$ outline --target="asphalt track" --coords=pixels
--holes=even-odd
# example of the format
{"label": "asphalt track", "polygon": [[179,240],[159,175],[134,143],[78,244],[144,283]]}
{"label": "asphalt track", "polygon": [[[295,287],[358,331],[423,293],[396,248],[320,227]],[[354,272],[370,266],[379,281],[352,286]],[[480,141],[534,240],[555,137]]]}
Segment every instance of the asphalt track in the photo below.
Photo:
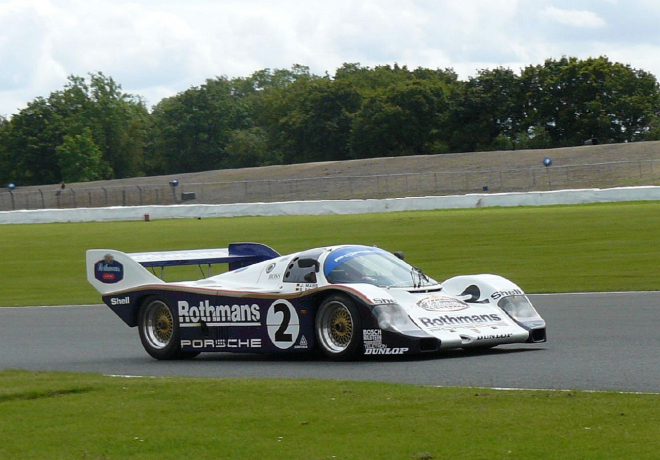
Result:
{"label": "asphalt track", "polygon": [[203,354],[191,361],[159,362],[149,357],[141,346],[136,329],[127,328],[106,306],[36,307],[0,308],[0,369],[48,370],[143,376],[168,376],[338,379],[395,382],[426,385],[510,388],[607,390],[660,393],[660,292],[638,293],[536,295],[529,296],[548,324],[549,342],[543,344],[502,346],[483,353],[452,351],[405,358],[375,357],[356,362],[340,363],[308,358],[229,354]]}

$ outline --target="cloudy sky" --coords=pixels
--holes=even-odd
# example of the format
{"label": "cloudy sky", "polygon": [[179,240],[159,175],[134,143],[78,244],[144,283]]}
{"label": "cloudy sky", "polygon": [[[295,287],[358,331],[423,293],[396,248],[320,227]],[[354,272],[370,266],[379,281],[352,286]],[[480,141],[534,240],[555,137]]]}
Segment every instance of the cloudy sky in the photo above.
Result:
{"label": "cloudy sky", "polygon": [[295,63],[309,66],[315,75],[332,74],[344,62],[358,62],[366,66],[398,63],[409,67],[454,68],[463,80],[481,69],[502,66],[518,71],[528,65],[565,55],[583,58],[602,55],[660,76],[660,1],[656,0],[136,0],[0,0],[0,115],[9,116],[24,108],[28,102],[63,88],[68,75],[84,76],[96,70],[114,78],[126,92],[143,96],[150,106],[163,99],[219,75],[246,76],[263,68],[288,68]]}

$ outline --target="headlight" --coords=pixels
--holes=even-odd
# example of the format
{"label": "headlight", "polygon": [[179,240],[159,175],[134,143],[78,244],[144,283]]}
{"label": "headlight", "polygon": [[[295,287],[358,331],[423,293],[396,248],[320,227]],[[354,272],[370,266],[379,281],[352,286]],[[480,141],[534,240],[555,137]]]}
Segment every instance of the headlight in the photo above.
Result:
{"label": "headlight", "polygon": [[498,302],[498,306],[514,319],[520,322],[528,322],[532,320],[540,319],[539,315],[529,301],[525,295],[516,295],[503,298]]}
{"label": "headlight", "polygon": [[392,331],[397,331],[416,330],[418,328],[410,319],[406,311],[402,307],[397,304],[389,304],[385,305],[379,305],[373,308],[373,313],[378,323],[380,329]]}

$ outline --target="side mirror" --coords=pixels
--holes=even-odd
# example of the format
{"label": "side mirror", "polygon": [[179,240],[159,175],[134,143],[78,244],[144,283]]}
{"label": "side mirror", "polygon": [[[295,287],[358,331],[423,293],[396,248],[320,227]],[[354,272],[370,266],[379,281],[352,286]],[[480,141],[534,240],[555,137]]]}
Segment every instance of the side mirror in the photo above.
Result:
{"label": "side mirror", "polygon": [[398,251],[393,253],[394,256],[403,261],[404,259],[404,253],[402,251]]}

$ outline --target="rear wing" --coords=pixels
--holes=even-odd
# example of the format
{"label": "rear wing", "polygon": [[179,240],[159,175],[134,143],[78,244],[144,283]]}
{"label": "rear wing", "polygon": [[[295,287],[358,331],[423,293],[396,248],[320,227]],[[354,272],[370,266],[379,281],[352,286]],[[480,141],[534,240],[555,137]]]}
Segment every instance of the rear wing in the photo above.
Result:
{"label": "rear wing", "polygon": [[229,264],[229,271],[281,256],[281,255],[269,247],[258,243],[232,243],[228,248],[216,249],[186,250],[174,251],[131,253],[127,255],[144,267],[157,267],[193,265]]}
{"label": "rear wing", "polygon": [[[138,286],[150,284],[163,284],[162,276],[165,266],[199,265],[228,264],[230,271],[280,256],[277,252],[265,245],[257,243],[233,243],[227,248],[218,249],[186,250],[158,252],[126,253],[116,250],[98,249],[88,250],[86,255],[87,275],[88,281],[103,295],[113,292],[117,292]],[[161,278],[154,275],[147,268],[161,267]]]}

